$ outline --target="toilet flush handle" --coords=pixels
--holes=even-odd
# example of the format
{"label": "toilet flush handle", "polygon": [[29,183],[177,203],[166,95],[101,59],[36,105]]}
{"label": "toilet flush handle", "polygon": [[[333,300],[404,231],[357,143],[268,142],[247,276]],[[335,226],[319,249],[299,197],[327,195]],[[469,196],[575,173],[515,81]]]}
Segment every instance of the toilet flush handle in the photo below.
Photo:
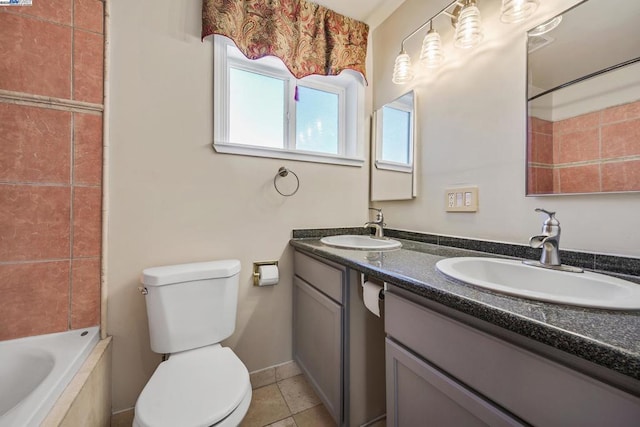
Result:
{"label": "toilet flush handle", "polygon": [[148,292],[147,288],[143,287],[138,287],[138,289],[142,295],[147,295],[148,293]]}

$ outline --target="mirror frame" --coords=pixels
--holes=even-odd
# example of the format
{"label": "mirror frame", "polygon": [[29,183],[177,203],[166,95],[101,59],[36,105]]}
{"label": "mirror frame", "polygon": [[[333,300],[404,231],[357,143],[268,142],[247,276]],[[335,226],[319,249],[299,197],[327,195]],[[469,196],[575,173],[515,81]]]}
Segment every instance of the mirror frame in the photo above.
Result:
{"label": "mirror frame", "polygon": [[[388,103],[373,112],[371,118],[370,183],[370,201],[411,200],[417,196],[417,173],[416,144],[419,134],[417,127],[417,96],[415,90],[410,90]],[[410,125],[411,140],[409,144],[409,163],[404,163],[389,161],[381,159],[383,142],[382,138],[383,132],[383,115],[382,111],[385,106],[392,105],[410,94],[412,98],[410,105],[411,109]]]}

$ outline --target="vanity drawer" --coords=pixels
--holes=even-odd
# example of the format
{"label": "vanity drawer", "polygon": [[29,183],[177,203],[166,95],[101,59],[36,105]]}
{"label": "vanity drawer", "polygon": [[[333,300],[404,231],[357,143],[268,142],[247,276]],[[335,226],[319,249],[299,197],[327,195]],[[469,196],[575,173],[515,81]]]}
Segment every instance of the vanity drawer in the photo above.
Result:
{"label": "vanity drawer", "polygon": [[339,303],[343,303],[343,294],[345,271],[343,267],[335,267],[298,251],[294,251],[294,271],[296,275],[328,296]]}
{"label": "vanity drawer", "polygon": [[640,399],[543,357],[393,294],[387,291],[385,298],[385,331],[394,339],[449,375],[532,425],[561,426],[637,426],[640,419]]}

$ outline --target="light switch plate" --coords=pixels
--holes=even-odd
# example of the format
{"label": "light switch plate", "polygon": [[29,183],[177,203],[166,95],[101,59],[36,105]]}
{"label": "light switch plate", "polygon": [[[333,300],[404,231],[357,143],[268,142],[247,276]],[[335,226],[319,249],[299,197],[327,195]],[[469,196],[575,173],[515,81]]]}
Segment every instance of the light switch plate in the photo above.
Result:
{"label": "light switch plate", "polygon": [[457,187],[447,188],[445,191],[445,207],[447,212],[477,212],[478,208],[478,186],[469,186],[467,187]]}

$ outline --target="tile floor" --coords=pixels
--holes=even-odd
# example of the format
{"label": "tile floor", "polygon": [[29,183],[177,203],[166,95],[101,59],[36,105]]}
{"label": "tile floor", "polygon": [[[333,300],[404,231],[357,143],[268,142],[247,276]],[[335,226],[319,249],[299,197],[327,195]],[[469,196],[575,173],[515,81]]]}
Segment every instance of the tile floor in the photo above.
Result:
{"label": "tile floor", "polygon": [[[292,361],[284,364],[251,373],[250,377],[253,390],[252,401],[249,409],[240,427],[332,427],[336,425],[332,418],[302,374],[296,363]],[[113,415],[111,421],[111,427],[130,427],[134,416],[133,410],[127,410]],[[377,427],[385,427],[384,421],[373,426]]]}
{"label": "tile floor", "polygon": [[336,426],[334,421],[294,362],[289,362],[285,364],[252,373],[251,378],[253,393],[251,405],[240,427],[325,427]]}

